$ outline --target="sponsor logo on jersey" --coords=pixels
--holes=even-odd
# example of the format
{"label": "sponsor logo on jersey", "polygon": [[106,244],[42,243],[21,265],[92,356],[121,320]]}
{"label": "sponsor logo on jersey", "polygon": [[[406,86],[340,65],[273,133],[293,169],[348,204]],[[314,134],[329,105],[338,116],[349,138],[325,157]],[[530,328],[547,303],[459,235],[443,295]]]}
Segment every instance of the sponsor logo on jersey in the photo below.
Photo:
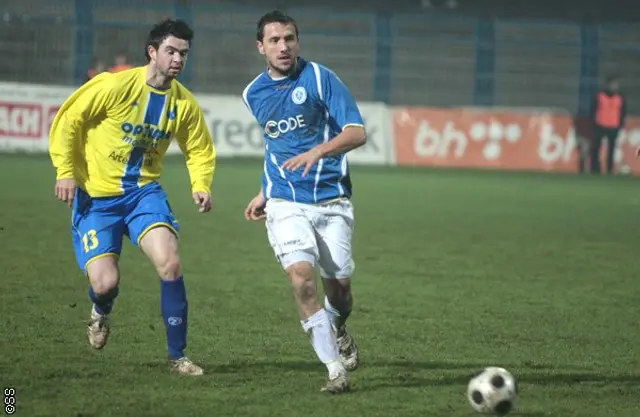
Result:
{"label": "sponsor logo on jersey", "polygon": [[291,117],[277,121],[270,120],[265,123],[265,133],[270,137],[274,139],[278,138],[281,134],[285,134],[307,126],[302,113],[293,117]]}
{"label": "sponsor logo on jersey", "polygon": [[166,132],[156,126],[148,124],[139,124],[135,125],[128,122],[126,122],[121,125],[122,132],[126,134],[125,135],[133,137],[137,139],[162,140],[169,140],[171,137],[171,132]]}

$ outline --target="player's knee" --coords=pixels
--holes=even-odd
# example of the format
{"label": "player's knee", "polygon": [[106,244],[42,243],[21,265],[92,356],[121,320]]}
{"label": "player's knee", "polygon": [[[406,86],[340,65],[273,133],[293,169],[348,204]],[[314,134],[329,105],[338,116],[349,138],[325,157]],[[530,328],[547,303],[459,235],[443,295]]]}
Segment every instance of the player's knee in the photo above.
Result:
{"label": "player's knee", "polygon": [[173,252],[168,254],[157,262],[156,267],[158,273],[162,279],[167,280],[176,280],[182,275],[180,261],[179,257],[177,253]]}
{"label": "player's knee", "polygon": [[293,282],[299,282],[314,281],[314,272],[313,267],[310,263],[306,262],[297,262],[287,267],[286,271],[289,276]]}
{"label": "player's knee", "polygon": [[100,295],[106,294],[114,290],[119,285],[119,270],[117,264],[116,258],[112,257],[106,257],[95,260],[87,265],[87,273],[92,287],[95,294]]}
{"label": "player's knee", "polygon": [[113,291],[117,288],[118,284],[117,279],[112,279],[110,280],[92,280],[91,285],[95,294],[98,295],[104,295],[109,293]]}
{"label": "player's knee", "polygon": [[166,227],[157,227],[150,230],[140,241],[140,246],[155,267],[160,277],[164,280],[176,280],[182,275],[176,235],[171,230]]}
{"label": "player's knee", "polygon": [[288,267],[286,271],[289,276],[293,287],[299,299],[304,300],[316,298],[316,292],[314,272],[312,265],[307,262],[298,262]]}
{"label": "player's knee", "polygon": [[345,300],[351,297],[351,286],[350,279],[346,278],[347,279],[323,279],[324,284],[325,292],[330,302],[336,301],[340,301]]}

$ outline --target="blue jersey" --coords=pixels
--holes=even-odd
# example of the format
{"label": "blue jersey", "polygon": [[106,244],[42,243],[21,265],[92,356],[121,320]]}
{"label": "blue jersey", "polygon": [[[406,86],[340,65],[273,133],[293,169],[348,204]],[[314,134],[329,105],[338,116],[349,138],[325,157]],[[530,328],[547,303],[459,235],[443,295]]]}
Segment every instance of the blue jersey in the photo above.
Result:
{"label": "blue jersey", "polygon": [[295,73],[290,76],[276,79],[266,71],[254,79],[244,90],[243,97],[245,103],[264,131],[265,145],[264,173],[261,180],[266,199],[277,198],[295,202],[315,204],[341,197],[351,198],[352,188],[346,154],[321,159],[309,172],[306,177],[302,177],[303,168],[296,172],[280,169],[281,165],[286,161],[334,138],[347,126],[365,126],[355,101],[347,88],[333,71],[314,62],[306,61],[300,58]]}

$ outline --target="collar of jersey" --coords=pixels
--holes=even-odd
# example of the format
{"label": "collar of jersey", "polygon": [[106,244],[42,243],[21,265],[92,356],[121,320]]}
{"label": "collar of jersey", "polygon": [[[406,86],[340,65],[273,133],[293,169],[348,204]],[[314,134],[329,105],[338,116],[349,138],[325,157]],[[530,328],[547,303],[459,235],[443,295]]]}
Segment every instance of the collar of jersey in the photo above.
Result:
{"label": "collar of jersey", "polygon": [[283,82],[291,79],[292,76],[298,76],[303,66],[306,62],[303,58],[299,57],[297,59],[295,71],[290,75],[288,75],[284,77],[278,78],[274,78],[270,75],[270,71],[269,68],[266,69],[265,74],[268,78],[270,80],[274,82]]}
{"label": "collar of jersey", "polygon": [[141,75],[142,80],[145,87],[146,88],[157,94],[163,94],[161,95],[167,94],[171,91],[173,84],[167,89],[165,90],[158,89],[148,84],[146,78],[148,65],[144,65],[146,66],[142,66]]}

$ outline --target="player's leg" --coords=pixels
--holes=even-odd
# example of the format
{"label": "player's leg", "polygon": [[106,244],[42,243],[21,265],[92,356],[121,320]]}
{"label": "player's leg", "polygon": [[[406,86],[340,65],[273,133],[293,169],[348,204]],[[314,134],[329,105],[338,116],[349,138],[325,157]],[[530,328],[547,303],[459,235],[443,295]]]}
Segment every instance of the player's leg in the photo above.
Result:
{"label": "player's leg", "polygon": [[118,294],[118,287],[120,276],[117,262],[121,251],[124,226],[124,222],[117,212],[117,201],[110,199],[92,200],[84,191],[77,189],[75,197],[72,218],[72,230],[74,247],[78,264],[89,279],[89,296],[93,304],[87,330],[90,345],[97,349],[102,349],[107,342],[109,334],[109,321],[108,317],[113,308],[114,301]]}
{"label": "player's leg", "polygon": [[114,255],[108,255],[96,259],[87,265],[86,271],[90,281],[89,292],[90,299],[93,303],[87,330],[87,335],[91,346],[96,349],[101,349],[106,345],[109,335],[110,328],[109,319],[109,315],[112,311],[114,302],[119,292],[119,278],[118,258]]}
{"label": "player's leg", "polygon": [[346,322],[351,313],[353,304],[353,298],[351,290],[351,282],[350,278],[327,278],[323,277],[323,282],[325,290],[325,302],[324,306],[330,317],[337,334],[337,341],[342,362],[345,367],[348,371],[353,371],[358,368],[360,361],[359,350],[355,339],[347,330]]}
{"label": "player's leg", "polygon": [[158,184],[152,184],[140,190],[141,196],[126,220],[131,241],[145,253],[155,268],[160,278],[161,300],[161,307],[166,333],[168,356],[172,371],[185,375],[198,376],[203,374],[203,370],[186,357],[185,352],[187,344],[188,314],[188,304],[186,288],[182,272],[178,247],[179,226],[168,203],[166,195]]}
{"label": "player's leg", "polygon": [[319,219],[316,229],[319,253],[319,265],[325,292],[325,308],[329,314],[337,332],[337,339],[340,350],[341,359],[347,370],[352,371],[359,366],[359,351],[355,339],[347,330],[346,322],[351,313],[353,305],[353,297],[351,289],[351,280],[355,267],[352,255],[352,238],[354,225],[353,208],[349,201],[342,201],[320,208],[318,213]]}
{"label": "player's leg", "polygon": [[318,301],[314,267],[316,262],[317,250],[313,228],[311,224],[299,207],[292,203],[270,202],[266,206],[268,238],[281,265],[289,277],[291,282],[303,330],[310,336],[311,343],[320,361],[324,363],[328,370],[329,380],[322,390],[334,393],[340,393],[348,390],[350,385],[346,370],[340,360],[335,331],[326,312]]}

